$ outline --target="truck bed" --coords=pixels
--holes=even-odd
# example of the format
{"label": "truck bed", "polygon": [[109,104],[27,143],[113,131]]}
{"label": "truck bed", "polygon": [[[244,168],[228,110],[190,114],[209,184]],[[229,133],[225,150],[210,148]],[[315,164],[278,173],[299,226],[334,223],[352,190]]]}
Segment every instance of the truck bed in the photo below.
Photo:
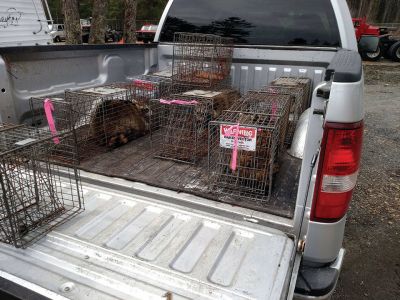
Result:
{"label": "truck bed", "polygon": [[[0,243],[0,259],[2,263],[0,277],[15,285],[24,286],[37,293],[52,299],[248,299],[281,299],[287,290],[295,249],[293,240],[282,232],[242,220],[235,220],[180,205],[166,202],[163,198],[178,197],[178,193],[149,187],[146,193],[133,192],[128,181],[89,174],[90,180],[83,179],[83,191],[85,199],[85,211],[64,224],[27,249],[17,249]],[[24,288],[16,288],[17,295]],[[31,294],[21,298],[32,298]]]}
{"label": "truck bed", "polygon": [[280,165],[280,169],[274,181],[273,192],[270,199],[265,196],[252,200],[239,199],[218,194],[210,190],[208,186],[207,157],[204,157],[199,164],[195,165],[157,158],[155,157],[151,147],[150,138],[151,137],[148,136],[135,140],[122,147],[96,155],[88,160],[83,161],[80,167],[83,170],[90,172],[113,177],[117,177],[179,192],[184,192],[208,199],[226,203],[236,206],[238,206],[289,218],[293,217],[294,212],[301,165],[301,160],[297,159],[285,154],[281,158]]}

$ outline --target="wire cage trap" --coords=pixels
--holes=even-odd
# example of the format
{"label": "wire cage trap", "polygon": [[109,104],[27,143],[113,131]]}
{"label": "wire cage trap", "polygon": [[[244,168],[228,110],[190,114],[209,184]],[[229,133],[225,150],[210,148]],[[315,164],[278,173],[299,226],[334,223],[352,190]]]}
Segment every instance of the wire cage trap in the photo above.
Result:
{"label": "wire cage trap", "polygon": [[65,100],[63,96],[56,96],[54,97],[48,97],[36,98],[34,97],[30,99],[30,105],[32,120],[32,126],[38,129],[38,132],[46,132],[53,135],[62,135],[63,137],[58,143],[54,145],[51,154],[53,160],[60,163],[79,164],[79,159],[77,138],[73,129],[72,114],[72,106]]}
{"label": "wire cage trap", "polygon": [[135,78],[129,85],[131,89],[132,97],[134,101],[148,105],[149,99],[157,99],[169,95],[171,86],[171,80],[163,77],[151,75],[142,75]]}
{"label": "wire cage trap", "polygon": [[271,94],[266,92],[249,92],[240,100],[215,121],[209,123],[209,153],[208,162],[210,188],[214,193],[253,200],[257,199],[261,201],[267,201],[271,194],[274,174],[279,170],[278,159],[282,146],[287,127],[290,107],[292,99],[290,95]]}
{"label": "wire cage trap", "polygon": [[149,75],[141,75],[134,79],[129,85],[130,90],[133,102],[135,103],[145,119],[146,126],[146,130],[149,130],[150,115],[149,114],[149,103],[150,99],[158,99],[167,96],[171,93],[171,79],[164,78],[159,76]]}
{"label": "wire cage trap", "polygon": [[91,150],[98,151],[99,147],[111,149],[124,145],[130,141],[146,134],[146,121],[141,110],[133,100],[130,89],[123,83],[115,83],[113,84],[76,91],[66,91],[66,101],[72,104],[74,113],[77,112],[77,115],[73,114],[73,126],[78,139],[78,144],[86,154],[90,154]]}
{"label": "wire cage trap", "polygon": [[188,85],[192,88],[196,87],[208,89],[218,89],[230,86],[230,74],[233,52],[233,39],[210,34],[188,33],[184,33],[175,33],[174,38],[173,58],[172,75],[173,85],[183,86]]}
{"label": "wire cage trap", "polygon": [[310,102],[311,90],[311,86],[312,82],[311,79],[303,77],[280,77],[271,82],[270,88],[271,87],[280,87],[285,88],[301,95],[301,99],[302,111],[306,110],[309,106]]}
{"label": "wire cage trap", "polygon": [[191,97],[201,99],[205,99],[212,102],[213,111],[212,112],[211,119],[213,120],[217,118],[221,115],[223,111],[229,109],[236,101],[240,99],[241,96],[239,92],[234,89],[226,88],[228,89],[222,89],[217,91],[196,89],[183,92],[179,95],[186,97]]}
{"label": "wire cage trap", "polygon": [[274,80],[271,85],[267,86],[262,89],[263,91],[267,91],[271,93],[286,94],[293,95],[294,99],[293,103],[290,109],[289,124],[288,131],[285,141],[286,145],[290,145],[299,119],[302,113],[308,108],[310,99],[311,85],[311,81],[309,78],[293,77],[281,77]]}
{"label": "wire cage trap", "polygon": [[65,135],[52,135],[45,131],[40,131],[34,128],[21,125],[0,124],[0,189],[1,193],[0,206],[0,241],[19,247],[26,247],[44,235],[55,227],[63,223],[84,209],[84,205],[79,172],[74,164],[54,164],[53,157],[54,151],[58,151],[56,146],[64,139]]}
{"label": "wire cage trap", "polygon": [[67,90],[63,99],[59,98],[31,98],[31,109],[33,117],[33,123],[41,123],[40,127],[49,125],[47,121],[47,116],[44,106],[45,100],[50,100],[52,105],[52,113],[55,127],[57,131],[72,131],[78,152],[79,161],[89,158],[94,154],[121,146],[136,138],[143,136],[148,132],[145,116],[139,106],[134,102],[129,84],[123,83],[116,83],[103,86],[75,91],[71,91]]}
{"label": "wire cage trap", "polygon": [[165,99],[154,99],[150,101],[151,121],[151,141],[156,157],[194,164],[207,154],[207,136],[208,132],[207,127],[213,112],[213,103],[209,98],[178,95],[169,97],[165,97]]}

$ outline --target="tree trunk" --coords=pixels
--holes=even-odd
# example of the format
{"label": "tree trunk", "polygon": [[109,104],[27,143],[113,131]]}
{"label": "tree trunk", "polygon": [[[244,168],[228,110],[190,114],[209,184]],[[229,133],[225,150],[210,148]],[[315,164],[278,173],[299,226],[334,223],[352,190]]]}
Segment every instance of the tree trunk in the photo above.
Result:
{"label": "tree trunk", "polygon": [[399,22],[400,16],[400,0],[384,0],[386,1],[378,0],[346,0],[349,6],[353,17],[362,17],[366,16],[369,22],[382,23],[388,23]]}
{"label": "tree trunk", "polygon": [[91,26],[89,42],[91,44],[101,44],[105,43],[105,36],[107,23],[106,21],[106,17],[108,6],[108,0],[94,0],[93,3],[92,19]]}
{"label": "tree trunk", "polygon": [[124,19],[124,39],[125,43],[135,43],[136,41],[136,21],[137,1],[135,0],[124,0],[124,6],[125,10]]}
{"label": "tree trunk", "polygon": [[80,23],[79,8],[78,0],[62,0],[62,5],[64,16],[64,20],[66,39],[65,44],[82,44],[81,29]]}

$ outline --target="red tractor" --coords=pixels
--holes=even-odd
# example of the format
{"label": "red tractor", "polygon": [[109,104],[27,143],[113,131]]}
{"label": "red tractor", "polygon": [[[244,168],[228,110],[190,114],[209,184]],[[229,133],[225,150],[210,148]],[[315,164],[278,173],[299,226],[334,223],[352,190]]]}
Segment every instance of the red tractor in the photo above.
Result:
{"label": "red tractor", "polygon": [[377,61],[383,56],[394,60],[400,62],[400,41],[390,36],[388,29],[371,25],[366,22],[366,17],[362,18],[353,18],[353,23],[359,47],[360,53],[364,60]]}

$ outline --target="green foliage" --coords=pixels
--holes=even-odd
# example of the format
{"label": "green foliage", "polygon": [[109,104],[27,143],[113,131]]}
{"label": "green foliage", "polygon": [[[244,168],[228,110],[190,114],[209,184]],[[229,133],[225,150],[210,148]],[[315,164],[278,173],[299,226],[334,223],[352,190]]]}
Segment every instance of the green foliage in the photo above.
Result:
{"label": "green foliage", "polygon": [[139,0],[138,3],[137,19],[140,20],[159,20],[163,11],[167,1],[163,0]]}
{"label": "green foliage", "polygon": [[80,18],[82,19],[86,19],[91,17],[92,15],[92,11],[93,1],[91,0],[79,0],[79,8]]}

